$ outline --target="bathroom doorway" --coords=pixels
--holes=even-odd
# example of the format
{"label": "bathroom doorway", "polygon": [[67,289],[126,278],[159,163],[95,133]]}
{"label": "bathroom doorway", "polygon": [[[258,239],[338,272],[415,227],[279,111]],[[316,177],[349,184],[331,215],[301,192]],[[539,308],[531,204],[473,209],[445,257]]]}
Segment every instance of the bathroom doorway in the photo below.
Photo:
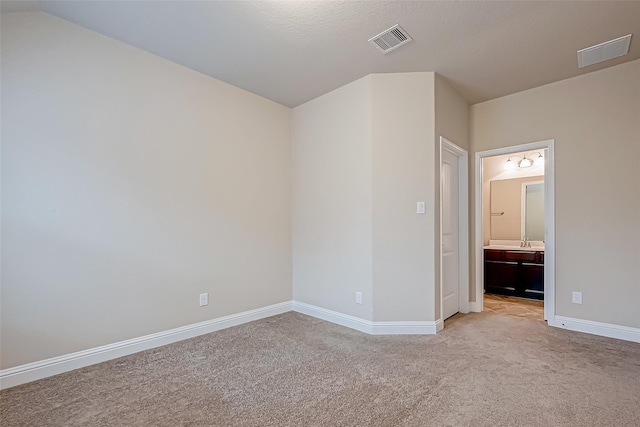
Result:
{"label": "bathroom doorway", "polygon": [[[541,316],[552,326],[555,315],[555,247],[553,151],[554,141],[549,140],[476,153],[476,258],[476,278],[474,311],[486,310],[495,312],[515,310],[520,317]],[[513,301],[522,301],[517,305],[508,305]]]}

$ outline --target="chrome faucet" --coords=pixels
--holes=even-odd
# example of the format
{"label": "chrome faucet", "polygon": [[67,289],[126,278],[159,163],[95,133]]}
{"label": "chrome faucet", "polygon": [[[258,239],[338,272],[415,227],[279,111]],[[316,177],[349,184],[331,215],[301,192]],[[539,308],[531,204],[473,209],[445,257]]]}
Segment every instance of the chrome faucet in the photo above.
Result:
{"label": "chrome faucet", "polygon": [[527,248],[531,248],[531,243],[527,237],[525,236],[523,236],[520,246],[520,247]]}

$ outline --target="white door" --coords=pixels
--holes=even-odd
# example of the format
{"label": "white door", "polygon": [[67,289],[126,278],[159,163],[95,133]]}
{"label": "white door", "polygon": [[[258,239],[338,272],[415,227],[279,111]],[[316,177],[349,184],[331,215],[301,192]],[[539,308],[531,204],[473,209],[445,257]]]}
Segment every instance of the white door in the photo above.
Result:
{"label": "white door", "polygon": [[443,319],[450,317],[460,311],[460,303],[459,292],[460,287],[459,266],[459,205],[458,156],[443,148],[442,153],[442,204],[441,208],[442,268],[442,301]]}

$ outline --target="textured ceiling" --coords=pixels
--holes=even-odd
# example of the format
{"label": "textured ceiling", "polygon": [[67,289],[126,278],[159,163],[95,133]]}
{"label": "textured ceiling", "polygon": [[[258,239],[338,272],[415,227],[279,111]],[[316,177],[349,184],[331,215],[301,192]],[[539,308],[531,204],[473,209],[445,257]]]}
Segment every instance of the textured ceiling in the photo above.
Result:
{"label": "textured ceiling", "polygon": [[[640,58],[640,1],[562,2],[529,1],[383,2],[286,1],[278,2],[202,1],[34,1],[20,2],[2,1],[2,11],[41,10],[155,54],[287,106],[293,107],[371,73],[434,71],[444,76],[470,104],[480,102]],[[577,68],[576,50],[634,32],[629,55],[582,69]],[[397,22],[415,39],[411,43],[384,56],[366,41]]]}

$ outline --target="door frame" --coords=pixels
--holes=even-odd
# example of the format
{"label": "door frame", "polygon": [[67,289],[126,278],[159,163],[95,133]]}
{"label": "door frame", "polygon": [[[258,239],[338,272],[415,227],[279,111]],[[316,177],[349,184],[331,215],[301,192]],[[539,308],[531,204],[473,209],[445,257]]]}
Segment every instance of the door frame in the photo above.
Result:
{"label": "door frame", "polygon": [[550,327],[555,325],[555,301],[556,297],[555,276],[555,218],[554,151],[555,139],[541,141],[496,149],[477,152],[475,156],[475,264],[476,282],[476,302],[471,304],[471,310],[475,312],[483,312],[484,276],[483,225],[483,167],[482,158],[519,153],[525,151],[546,150],[544,171],[545,231],[544,288],[544,317]]}
{"label": "door frame", "polygon": [[458,265],[459,279],[459,312],[467,314],[470,310],[470,303],[469,292],[470,288],[469,273],[469,190],[468,181],[469,177],[468,152],[442,136],[440,138],[440,149],[439,154],[440,162],[438,183],[439,187],[439,252],[440,319],[444,321],[443,304],[443,284],[442,217],[442,193],[443,149],[455,155],[458,160],[458,251],[459,261]]}

